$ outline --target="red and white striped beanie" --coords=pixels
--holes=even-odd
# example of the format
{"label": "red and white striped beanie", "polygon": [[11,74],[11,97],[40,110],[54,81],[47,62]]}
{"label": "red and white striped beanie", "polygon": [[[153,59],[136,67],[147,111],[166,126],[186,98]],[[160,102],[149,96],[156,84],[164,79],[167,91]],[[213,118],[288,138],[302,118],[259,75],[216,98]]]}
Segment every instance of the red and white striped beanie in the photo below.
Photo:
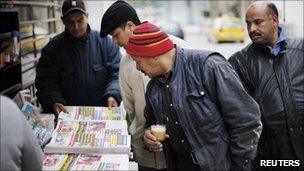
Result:
{"label": "red and white striped beanie", "polygon": [[126,50],[127,50],[127,54],[128,54],[135,57],[146,57],[146,58],[159,56],[173,49],[174,45],[167,34],[162,30],[158,27],[150,23],[146,22],[145,22],[137,26],[136,27],[132,35],[129,39]]}

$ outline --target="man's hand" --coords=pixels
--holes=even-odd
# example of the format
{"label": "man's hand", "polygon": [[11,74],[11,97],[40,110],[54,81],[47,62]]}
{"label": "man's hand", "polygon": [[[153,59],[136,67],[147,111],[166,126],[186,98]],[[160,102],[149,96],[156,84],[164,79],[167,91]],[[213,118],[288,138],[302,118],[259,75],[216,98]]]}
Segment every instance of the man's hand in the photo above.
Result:
{"label": "man's hand", "polygon": [[59,113],[62,111],[66,113],[68,113],[68,112],[64,106],[63,104],[59,103],[54,103],[53,106],[53,110],[56,117],[58,117]]}
{"label": "man's hand", "polygon": [[[157,141],[157,139],[151,132],[151,130],[147,130],[144,134],[143,138],[144,142],[144,143],[148,148],[151,152],[156,152],[161,151],[164,149],[162,148],[163,146],[160,141]],[[167,138],[170,136],[166,134],[166,138]]]}
{"label": "man's hand", "polygon": [[118,105],[118,104],[115,99],[114,97],[110,96],[107,98],[107,105],[109,108],[113,107],[117,107]]}

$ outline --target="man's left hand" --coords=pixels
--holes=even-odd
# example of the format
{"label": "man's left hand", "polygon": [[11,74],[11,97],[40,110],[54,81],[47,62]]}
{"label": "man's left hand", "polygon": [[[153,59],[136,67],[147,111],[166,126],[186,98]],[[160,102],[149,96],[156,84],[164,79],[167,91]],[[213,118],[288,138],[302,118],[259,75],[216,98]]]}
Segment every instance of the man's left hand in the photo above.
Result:
{"label": "man's left hand", "polygon": [[113,107],[117,107],[118,105],[118,104],[114,97],[110,96],[107,98],[107,105],[109,108]]}

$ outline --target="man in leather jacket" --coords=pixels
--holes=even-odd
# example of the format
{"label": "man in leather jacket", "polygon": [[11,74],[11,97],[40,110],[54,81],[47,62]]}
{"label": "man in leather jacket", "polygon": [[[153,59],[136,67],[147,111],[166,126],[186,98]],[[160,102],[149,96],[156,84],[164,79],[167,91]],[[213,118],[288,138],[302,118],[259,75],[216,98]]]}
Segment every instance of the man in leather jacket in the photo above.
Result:
{"label": "man in leather jacket", "polygon": [[[262,170],[261,161],[266,159],[275,160],[291,160],[301,162],[303,168],[304,156],[304,92],[303,45],[303,39],[297,40],[287,39],[285,32],[283,27],[279,26],[278,11],[274,4],[269,2],[257,1],[250,5],[246,14],[246,20],[248,32],[253,43],[235,54],[228,60],[236,70],[249,94],[256,100],[260,107],[261,111],[263,125],[263,129],[258,148],[258,155],[254,164],[257,170]],[[276,167],[268,167],[263,169],[271,170],[269,169],[280,170],[284,169],[291,170],[298,170],[299,167],[282,167],[278,164],[280,168]],[[291,164],[287,166],[298,166],[299,164]]]}
{"label": "man in leather jacket", "polygon": [[[128,54],[125,54],[121,60],[119,72],[119,82],[124,109],[126,110],[126,118],[128,126],[128,130],[131,137],[131,144],[133,155],[133,159],[138,163],[138,171],[166,171],[166,164],[163,152],[151,153],[144,148],[145,146],[142,140],[142,136],[145,130],[144,127],[145,123],[144,110],[146,104],[145,99],[145,95],[146,87],[150,79],[141,72],[136,69],[136,64]],[[102,18],[100,36],[105,37],[109,34],[111,35],[114,42],[125,49],[135,27],[141,23],[135,10],[131,5],[124,1],[118,0],[107,9]],[[178,38],[173,35],[169,35],[170,39],[177,45],[182,48],[189,47],[186,42]]]}
{"label": "man in leather jacket", "polygon": [[[215,52],[181,49],[173,44],[167,34],[154,25],[146,22],[134,28],[133,34],[130,38],[126,50],[137,64],[137,69],[141,71],[152,79],[147,86],[145,114],[146,120],[145,126],[146,130],[143,139],[149,151],[154,152],[163,150],[163,145],[168,170],[228,170],[245,169],[249,168],[250,161],[254,158],[259,137],[262,127],[260,119],[260,112],[257,104],[246,91],[240,82],[239,78],[230,65],[223,56]],[[167,138],[163,144],[157,140],[148,128],[155,123],[166,124],[167,132]]]}

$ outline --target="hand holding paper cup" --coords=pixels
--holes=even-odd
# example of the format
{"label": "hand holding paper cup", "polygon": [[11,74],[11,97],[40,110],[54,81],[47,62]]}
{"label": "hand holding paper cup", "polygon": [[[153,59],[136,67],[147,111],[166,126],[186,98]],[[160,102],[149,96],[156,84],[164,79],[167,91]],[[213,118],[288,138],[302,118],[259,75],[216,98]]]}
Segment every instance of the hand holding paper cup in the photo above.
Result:
{"label": "hand holding paper cup", "polygon": [[156,137],[158,141],[164,141],[166,136],[166,126],[164,125],[157,124],[155,125],[151,125],[151,133]]}

